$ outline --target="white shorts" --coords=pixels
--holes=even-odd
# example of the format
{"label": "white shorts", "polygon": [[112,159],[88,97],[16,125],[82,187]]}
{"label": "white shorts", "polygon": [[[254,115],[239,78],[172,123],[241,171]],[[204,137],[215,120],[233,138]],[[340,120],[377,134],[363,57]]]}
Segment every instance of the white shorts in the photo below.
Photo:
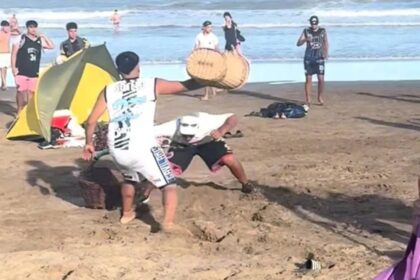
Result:
{"label": "white shorts", "polygon": [[120,150],[111,149],[110,152],[113,157],[115,162],[119,167],[126,181],[139,182],[146,179],[158,188],[162,188],[168,185],[175,183],[176,178],[173,174],[170,164],[163,150],[158,146],[154,146],[147,149],[141,149],[140,151]]}
{"label": "white shorts", "polygon": [[9,67],[10,67],[11,63],[11,53],[0,53],[0,68]]}

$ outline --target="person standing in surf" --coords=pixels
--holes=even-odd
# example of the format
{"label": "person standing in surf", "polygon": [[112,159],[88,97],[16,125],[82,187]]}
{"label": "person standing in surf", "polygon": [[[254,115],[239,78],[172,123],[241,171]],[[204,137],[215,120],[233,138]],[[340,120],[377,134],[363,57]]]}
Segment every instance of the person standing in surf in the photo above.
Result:
{"label": "person standing in surf", "polygon": [[325,28],[319,27],[319,20],[317,16],[311,16],[309,20],[310,24],[310,27],[304,29],[297,42],[298,47],[306,43],[306,49],[304,57],[304,65],[306,81],[305,82],[305,99],[307,104],[310,105],[311,101],[312,77],[315,73],[317,75],[318,83],[318,101],[321,106],[324,102],[323,98],[325,66],[325,60],[328,59],[328,53],[329,47],[327,33]]}
{"label": "person standing in surf", "polygon": [[119,30],[121,19],[121,17],[119,13],[118,15],[118,11],[119,10],[115,9],[113,14],[111,15],[110,19],[113,25],[113,28],[115,32],[118,32]]}
{"label": "person standing in surf", "polygon": [[15,43],[19,42],[20,38],[21,32],[18,25],[18,21],[16,17],[16,14],[13,14],[12,17],[10,17],[8,21],[10,25],[11,37],[11,43],[12,45]]}
{"label": "person standing in surf", "polygon": [[239,53],[241,54],[241,51],[240,46],[241,42],[245,41],[245,38],[241,35],[239,30],[237,29],[237,25],[233,20],[231,15],[229,12],[225,12],[223,16],[225,21],[223,28],[224,33],[226,42],[225,46],[225,50],[227,51],[231,51],[235,50]]}

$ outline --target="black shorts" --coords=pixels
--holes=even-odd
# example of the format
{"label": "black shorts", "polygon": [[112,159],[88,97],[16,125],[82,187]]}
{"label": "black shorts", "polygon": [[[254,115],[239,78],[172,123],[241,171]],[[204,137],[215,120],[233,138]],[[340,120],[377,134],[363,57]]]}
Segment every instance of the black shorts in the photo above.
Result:
{"label": "black shorts", "polygon": [[168,149],[167,157],[170,163],[171,163],[172,169],[175,175],[179,175],[183,173],[188,167],[192,160],[195,155],[201,157],[211,171],[216,171],[224,165],[220,161],[225,155],[233,153],[232,151],[226,143],[222,139],[217,141],[211,141],[211,142],[199,145],[177,145],[175,144]]}
{"label": "black shorts", "polygon": [[305,75],[313,75],[315,74],[320,75],[324,75],[325,73],[325,63],[324,59],[320,58],[321,59],[312,59],[306,58],[305,57],[304,62]]}

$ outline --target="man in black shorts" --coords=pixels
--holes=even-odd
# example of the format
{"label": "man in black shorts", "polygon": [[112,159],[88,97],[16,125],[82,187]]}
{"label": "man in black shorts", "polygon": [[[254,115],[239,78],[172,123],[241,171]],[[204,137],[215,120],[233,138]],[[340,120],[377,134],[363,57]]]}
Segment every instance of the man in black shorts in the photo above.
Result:
{"label": "man in black shorts", "polygon": [[328,41],[326,29],[318,26],[319,20],[317,16],[311,16],[309,20],[310,24],[310,27],[304,29],[297,42],[297,46],[302,46],[306,41],[306,49],[304,59],[304,66],[306,79],[305,86],[305,98],[308,105],[310,105],[311,101],[312,75],[316,74],[318,81],[318,101],[320,105],[323,105],[324,76],[325,72],[325,61],[328,57]]}
{"label": "man in black shorts", "polygon": [[251,193],[255,188],[252,183],[248,181],[241,163],[237,160],[229,146],[224,141],[223,136],[237,125],[238,119],[234,114],[211,115],[203,112],[199,112],[183,116],[171,121],[155,126],[155,134],[158,139],[170,139],[169,149],[167,153],[167,157],[172,167],[173,172],[177,176],[181,175],[188,167],[195,155],[201,157],[211,171],[214,172],[224,166],[228,167],[232,173],[242,185],[242,192],[247,193]]}

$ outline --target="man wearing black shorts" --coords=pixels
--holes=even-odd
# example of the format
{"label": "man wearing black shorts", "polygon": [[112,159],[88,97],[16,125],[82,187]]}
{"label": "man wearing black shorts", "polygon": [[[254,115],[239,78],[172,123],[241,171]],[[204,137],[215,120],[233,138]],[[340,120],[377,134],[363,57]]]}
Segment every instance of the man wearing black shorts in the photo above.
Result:
{"label": "man wearing black shorts", "polygon": [[309,20],[310,23],[310,27],[304,29],[297,42],[297,46],[302,46],[306,41],[306,49],[304,59],[304,66],[306,79],[305,86],[305,98],[308,105],[310,105],[311,101],[312,75],[316,74],[318,81],[318,101],[320,105],[323,105],[324,76],[325,72],[325,61],[328,57],[328,41],[326,29],[318,26],[319,20],[317,16],[311,16]]}
{"label": "man wearing black shorts", "polygon": [[249,193],[254,190],[254,186],[248,180],[241,164],[236,158],[230,148],[226,143],[223,138],[225,134],[235,127],[238,121],[236,116],[232,114],[213,115],[201,112],[199,112],[177,118],[177,119],[155,126],[155,134],[158,139],[170,139],[169,149],[167,153],[167,157],[172,167],[173,172],[177,176],[181,175],[188,167],[195,155],[201,157],[211,171],[214,172],[224,166],[228,167],[232,173],[242,185],[242,192]]}

